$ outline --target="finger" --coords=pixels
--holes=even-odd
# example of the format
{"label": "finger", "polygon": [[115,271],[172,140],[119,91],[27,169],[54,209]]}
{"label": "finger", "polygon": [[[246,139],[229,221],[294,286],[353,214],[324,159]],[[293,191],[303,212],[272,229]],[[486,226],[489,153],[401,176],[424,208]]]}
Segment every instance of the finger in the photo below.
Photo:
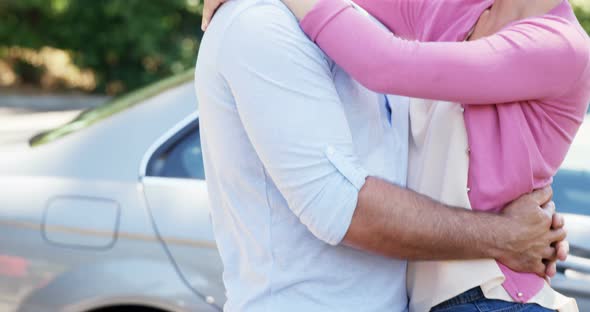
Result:
{"label": "finger", "polygon": [[537,190],[535,190],[531,195],[533,199],[536,202],[540,205],[544,205],[550,201],[553,195],[553,191],[551,187],[550,186]]}
{"label": "finger", "polygon": [[547,260],[554,261],[556,258],[557,260],[557,252],[556,248],[552,247],[548,247],[544,249],[542,253],[542,258]]}
{"label": "finger", "polygon": [[557,273],[557,262],[555,261],[548,261],[546,267],[546,272],[545,272],[548,279],[548,282],[550,282],[550,278],[555,277],[555,276]]}
{"label": "finger", "polygon": [[552,230],[548,233],[547,234],[547,239],[548,239],[550,243],[555,243],[560,242],[565,240],[567,236],[567,232],[565,228],[561,228],[561,229]]}
{"label": "finger", "polygon": [[565,219],[563,216],[563,215],[557,213],[553,215],[552,226],[553,229],[557,229],[565,227]]}
{"label": "finger", "polygon": [[547,277],[546,276],[546,267],[544,263],[540,262],[539,262],[535,265],[534,272],[534,273],[543,278]]}
{"label": "finger", "polygon": [[561,261],[566,261],[570,251],[570,246],[568,241],[564,240],[565,241],[561,241],[556,244],[557,255],[557,259]]}
{"label": "finger", "polygon": [[553,201],[549,201],[541,206],[545,213],[553,219],[553,217],[556,213],[556,207],[554,202]]}

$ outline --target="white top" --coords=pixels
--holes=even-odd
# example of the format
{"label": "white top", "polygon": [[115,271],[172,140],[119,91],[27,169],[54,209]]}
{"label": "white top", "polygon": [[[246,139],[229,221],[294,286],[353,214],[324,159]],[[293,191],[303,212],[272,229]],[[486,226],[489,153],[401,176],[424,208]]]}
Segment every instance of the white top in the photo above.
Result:
{"label": "white top", "polygon": [[[331,61],[300,31],[297,21],[279,0],[233,0],[219,10],[202,41],[196,71],[196,80],[205,166],[215,235],[225,270],[223,278],[227,291],[226,311],[407,311],[406,263],[339,245],[349,226],[357,203],[358,193],[368,175],[378,176],[405,186],[407,169],[408,99],[380,95],[369,91],[354,81]],[[387,102],[391,103],[392,115],[388,111]]]}
{"label": "white top", "polygon": [[[469,152],[467,134],[463,117],[464,111],[461,105],[447,102],[417,99],[411,99],[410,114],[411,125],[410,134],[408,188],[448,205],[471,209],[467,190],[469,162]],[[494,260],[481,260],[464,261],[411,261],[408,265],[407,281],[411,312],[429,311],[432,307],[456,296],[474,287],[492,285],[500,288],[505,278]],[[482,287],[485,291],[489,287]]]}
{"label": "white top", "polygon": [[[470,150],[464,120],[464,110],[460,104],[432,100],[410,99],[410,130],[408,188],[451,206],[471,209],[467,188]],[[409,308],[410,312],[428,311],[433,307],[472,288],[480,286],[486,298],[507,301],[514,301],[502,286],[505,277],[494,259],[480,259],[482,260],[446,261],[413,261],[408,264],[407,284],[410,301]],[[544,287],[529,303],[536,303],[549,309],[564,312],[579,312],[575,300],[565,297],[554,290],[546,283]]]}

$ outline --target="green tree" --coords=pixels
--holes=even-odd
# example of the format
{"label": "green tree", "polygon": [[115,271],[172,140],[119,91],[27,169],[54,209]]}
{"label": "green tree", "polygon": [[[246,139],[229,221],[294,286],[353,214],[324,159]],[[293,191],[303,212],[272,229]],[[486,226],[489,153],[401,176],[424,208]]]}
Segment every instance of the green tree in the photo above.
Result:
{"label": "green tree", "polygon": [[[12,47],[22,47],[37,49],[47,46],[69,51],[76,65],[84,69],[91,69],[96,76],[97,86],[95,92],[107,92],[114,94],[137,88],[167,76],[181,72],[194,65],[202,33],[200,29],[201,11],[200,0],[0,0],[0,61],[3,57],[3,48]],[[576,14],[584,27],[590,34],[590,8],[584,0],[574,0]],[[22,76],[37,78],[44,69],[35,64],[23,62],[14,65],[14,69]]]}
{"label": "green tree", "polygon": [[586,31],[586,32],[590,34],[590,8],[584,8],[580,6],[574,6],[574,9],[579,20],[582,25]]}
{"label": "green tree", "polygon": [[76,64],[82,68],[92,68],[97,78],[97,92],[106,92],[108,87],[112,93],[136,88],[174,73],[178,73],[194,65],[202,32],[200,30],[200,8],[198,0],[96,0],[0,0],[0,45],[26,47],[36,49],[46,46],[67,50],[71,52]]}

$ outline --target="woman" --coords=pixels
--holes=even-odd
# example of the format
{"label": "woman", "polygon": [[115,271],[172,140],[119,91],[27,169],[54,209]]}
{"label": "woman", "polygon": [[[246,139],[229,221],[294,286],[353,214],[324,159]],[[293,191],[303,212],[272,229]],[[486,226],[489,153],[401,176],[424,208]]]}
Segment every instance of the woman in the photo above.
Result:
{"label": "woman", "polygon": [[[476,41],[465,41],[472,33],[485,26],[486,20],[505,8],[508,0],[487,1],[379,0],[366,0],[358,2],[390,29],[396,36],[371,21],[343,0],[283,0],[301,20],[302,29],[337,63],[362,84],[375,91],[413,97],[462,103],[465,109],[465,123],[469,145],[468,196],[471,207],[496,213],[506,204],[521,195],[549,184],[561,164],[586,112],[590,98],[589,39],[580,26],[566,0],[530,0],[526,8],[516,12],[519,20],[509,24],[495,35]],[[499,263],[504,280],[502,284],[505,294],[486,284],[480,284],[475,296],[484,293],[486,298],[477,298],[480,302],[450,301],[437,305],[459,293],[441,295],[436,292],[445,287],[433,288],[419,276],[419,268],[409,275],[411,289],[429,289],[434,300],[413,305],[413,310],[424,311],[434,307],[432,311],[453,310],[477,311],[481,304],[514,311],[575,310],[575,306],[551,290],[541,277],[512,271]],[[445,286],[456,282],[447,275],[443,278],[431,280],[430,283]],[[510,301],[525,303],[534,302],[540,305],[506,305]],[[407,41],[395,36],[421,41],[440,41],[435,43]],[[429,269],[435,272],[448,270],[443,266]],[[492,299],[504,299],[504,306]]]}

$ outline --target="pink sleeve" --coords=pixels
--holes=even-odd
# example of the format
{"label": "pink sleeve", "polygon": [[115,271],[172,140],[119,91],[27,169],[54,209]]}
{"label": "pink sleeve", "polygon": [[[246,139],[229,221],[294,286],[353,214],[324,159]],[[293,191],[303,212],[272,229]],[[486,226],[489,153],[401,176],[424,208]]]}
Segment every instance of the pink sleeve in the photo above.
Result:
{"label": "pink sleeve", "polygon": [[545,98],[563,95],[570,89],[584,68],[588,58],[588,50],[580,33],[566,21],[557,17],[531,18],[514,24],[494,36],[471,42],[418,42],[399,39],[361,14],[347,2],[340,0],[320,0],[316,6],[301,22],[302,29],[339,65],[363,85],[374,91],[414,97],[474,104],[493,104]]}

